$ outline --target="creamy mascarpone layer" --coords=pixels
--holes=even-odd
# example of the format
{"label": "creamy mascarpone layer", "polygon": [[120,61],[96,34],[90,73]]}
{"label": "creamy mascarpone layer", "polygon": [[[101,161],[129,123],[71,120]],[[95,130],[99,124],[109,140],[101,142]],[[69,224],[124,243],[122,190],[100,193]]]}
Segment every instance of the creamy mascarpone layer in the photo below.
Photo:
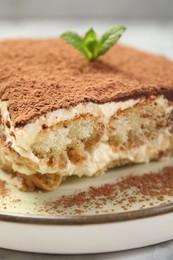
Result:
{"label": "creamy mascarpone layer", "polygon": [[[139,98],[138,100],[130,100],[122,102],[113,102],[102,104],[96,104],[91,102],[84,104],[80,104],[74,107],[67,109],[59,109],[55,111],[47,113],[46,115],[42,116],[32,123],[28,123],[28,124],[21,128],[14,128],[9,115],[8,108],[8,102],[4,101],[0,103],[1,112],[2,116],[2,120],[5,122],[10,121],[10,128],[5,127],[4,132],[8,139],[12,144],[13,149],[21,155],[34,161],[38,163],[38,158],[32,153],[31,146],[35,141],[39,133],[42,129],[42,125],[46,125],[49,127],[53,126],[63,121],[71,119],[78,115],[89,113],[97,116],[101,116],[104,123],[106,123],[110,120],[111,116],[115,114],[119,110],[124,110],[133,106],[140,102]],[[15,137],[14,137],[9,134],[12,132],[14,133]]]}
{"label": "creamy mascarpone layer", "polygon": [[[154,155],[157,155],[158,150],[167,150],[170,146],[170,142],[169,135],[165,130],[165,134],[160,134],[157,140],[148,143],[139,147],[131,149],[127,151],[114,152],[108,144],[102,143],[99,144],[92,154],[87,153],[87,160],[79,167],[77,167],[68,160],[68,167],[64,170],[59,171],[62,176],[70,176],[74,174],[80,177],[85,175],[88,176],[92,176],[98,172],[100,173],[99,171],[103,172],[103,170],[109,166],[110,162],[115,163],[121,160],[126,160],[133,163],[148,163]],[[56,173],[56,171],[47,165],[41,163],[41,161],[37,164],[39,164],[39,172],[43,174],[50,173]],[[22,173],[29,175],[35,173],[26,167],[17,165],[18,164],[13,164],[13,170]]]}
{"label": "creamy mascarpone layer", "polygon": [[[21,128],[14,128],[8,112],[8,102],[1,102],[0,105],[1,109],[2,121],[6,122],[10,122],[10,128],[5,126],[2,130],[7,138],[7,142],[11,143],[14,150],[24,158],[27,158],[38,165],[38,172],[43,174],[50,173],[57,173],[57,169],[53,168],[46,164],[35,155],[31,147],[36,141],[39,135],[42,130],[42,126],[45,125],[49,128],[61,122],[72,119],[76,116],[88,113],[95,116],[99,116],[104,124],[108,124],[110,118],[118,112],[132,107],[141,102],[143,99],[137,99],[135,100],[130,100],[122,102],[111,102],[103,104],[95,104],[90,102],[86,104],[80,104],[74,107],[67,109],[60,109],[42,116],[35,121],[28,124]],[[87,152],[87,159],[79,166],[74,164],[69,160],[66,168],[58,171],[62,176],[75,175],[81,176],[85,175],[90,176],[102,170],[112,162],[124,159],[134,163],[137,162],[148,162],[154,154],[156,154],[158,150],[166,150],[170,145],[170,132],[166,129],[154,140],[138,147],[123,151],[116,152],[111,149],[110,145],[106,143],[108,136],[107,130],[105,129],[101,142],[99,142],[91,153]],[[36,173],[24,165],[20,165],[15,162],[12,155],[8,154],[8,161],[11,162],[13,170],[28,175]],[[162,96],[155,98],[155,102],[165,107],[167,113],[170,113],[172,107],[168,106],[168,101]],[[10,135],[12,131],[14,135]]]}

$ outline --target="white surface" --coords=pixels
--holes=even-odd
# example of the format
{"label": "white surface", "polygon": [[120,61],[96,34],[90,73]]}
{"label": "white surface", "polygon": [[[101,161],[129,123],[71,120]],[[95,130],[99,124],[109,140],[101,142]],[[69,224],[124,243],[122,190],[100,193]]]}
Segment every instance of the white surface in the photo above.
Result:
{"label": "white surface", "polygon": [[21,252],[9,250],[1,249],[0,252],[0,259],[3,260],[15,260],[13,259],[22,260],[75,260],[127,260],[172,260],[173,258],[173,241],[170,241],[156,245],[139,249],[129,250],[122,252],[99,254],[79,255],[58,255],[38,254]]}

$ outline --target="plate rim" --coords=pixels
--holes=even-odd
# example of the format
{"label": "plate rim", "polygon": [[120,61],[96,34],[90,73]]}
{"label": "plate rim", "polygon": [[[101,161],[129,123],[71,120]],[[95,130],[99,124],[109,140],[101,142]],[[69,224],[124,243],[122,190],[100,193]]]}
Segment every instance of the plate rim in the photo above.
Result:
{"label": "plate rim", "polygon": [[142,209],[123,212],[113,213],[94,215],[67,215],[57,216],[41,215],[25,214],[21,214],[6,212],[0,212],[0,221],[18,223],[24,224],[57,225],[78,225],[99,224],[103,224],[121,222],[135,220],[145,218],[154,217],[166,214],[173,212],[173,203],[168,203],[170,204],[166,204]]}

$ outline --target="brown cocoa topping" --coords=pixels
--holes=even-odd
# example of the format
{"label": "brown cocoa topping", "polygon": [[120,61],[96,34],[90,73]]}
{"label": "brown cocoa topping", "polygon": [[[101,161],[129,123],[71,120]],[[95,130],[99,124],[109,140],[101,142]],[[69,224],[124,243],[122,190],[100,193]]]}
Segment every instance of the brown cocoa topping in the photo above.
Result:
{"label": "brown cocoa topping", "polygon": [[117,45],[97,61],[93,62],[89,62],[76,50],[72,47],[66,44],[63,40],[59,39],[33,40],[35,39],[20,39],[16,40],[8,40],[0,42],[0,96],[1,100],[8,100],[10,117],[15,126],[23,126],[27,123],[32,121],[44,114],[51,111],[62,108],[68,108],[77,104],[91,101],[97,103],[103,103],[113,101],[125,100],[142,96],[150,97],[152,95],[164,94],[169,100],[173,100],[173,62],[163,57],[146,54],[130,48]]}

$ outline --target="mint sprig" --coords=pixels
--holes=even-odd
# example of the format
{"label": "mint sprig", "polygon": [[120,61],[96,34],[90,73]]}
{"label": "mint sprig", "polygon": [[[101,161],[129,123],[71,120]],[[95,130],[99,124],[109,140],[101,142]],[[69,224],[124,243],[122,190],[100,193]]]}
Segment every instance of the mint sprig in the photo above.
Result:
{"label": "mint sprig", "polygon": [[61,37],[63,39],[69,44],[80,51],[85,57],[88,61],[93,61],[95,60],[106,52],[115,44],[116,44],[119,39],[123,33],[126,29],[126,27],[122,25],[117,25],[108,30],[104,33],[100,39],[98,37],[96,33],[93,28],[89,29],[85,34],[84,37],[82,37],[76,33],[74,32],[69,31],[62,34]]}

